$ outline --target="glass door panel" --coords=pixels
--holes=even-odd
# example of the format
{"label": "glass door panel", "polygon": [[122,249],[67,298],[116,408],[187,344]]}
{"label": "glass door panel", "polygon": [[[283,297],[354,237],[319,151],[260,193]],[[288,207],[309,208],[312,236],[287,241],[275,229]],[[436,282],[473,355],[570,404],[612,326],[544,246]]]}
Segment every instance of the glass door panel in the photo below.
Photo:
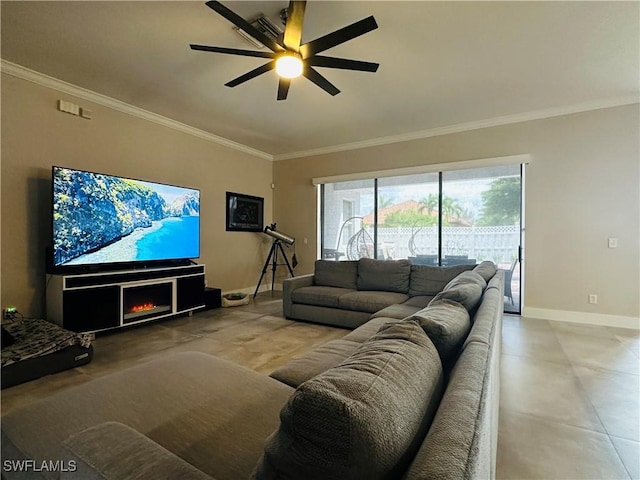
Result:
{"label": "glass door panel", "polygon": [[375,180],[365,180],[324,184],[322,190],[322,217],[321,224],[322,258],[328,260],[356,260],[360,258],[374,258],[374,198]]}
{"label": "glass door panel", "polygon": [[382,178],[378,180],[378,194],[377,198],[378,214],[377,236],[378,244],[378,258],[391,259],[410,259],[413,264],[421,264],[438,265],[438,225],[439,173],[406,176]]}
{"label": "glass door panel", "polygon": [[463,263],[478,263],[484,260],[491,260],[505,271],[505,312],[520,313],[520,270],[519,265],[521,238],[521,178],[520,165],[504,166],[446,172],[442,172],[442,264],[445,266]]}

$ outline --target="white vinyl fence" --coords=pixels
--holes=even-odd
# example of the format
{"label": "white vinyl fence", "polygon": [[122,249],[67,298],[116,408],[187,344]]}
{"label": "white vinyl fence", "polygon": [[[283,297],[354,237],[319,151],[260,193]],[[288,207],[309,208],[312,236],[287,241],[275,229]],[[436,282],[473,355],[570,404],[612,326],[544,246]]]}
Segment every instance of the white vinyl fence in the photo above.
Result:
{"label": "white vinyl fence", "polygon": [[[501,226],[443,227],[443,255],[465,255],[478,261],[491,260],[497,263],[511,263],[517,256],[517,252],[520,241],[520,233],[519,224],[510,226]],[[438,235],[436,225],[427,227],[386,227],[378,229],[378,240],[379,250],[385,257],[399,259],[418,255],[437,254],[438,250]],[[345,239],[339,249],[346,253],[348,239]],[[373,239],[373,229],[369,227],[367,231]]]}

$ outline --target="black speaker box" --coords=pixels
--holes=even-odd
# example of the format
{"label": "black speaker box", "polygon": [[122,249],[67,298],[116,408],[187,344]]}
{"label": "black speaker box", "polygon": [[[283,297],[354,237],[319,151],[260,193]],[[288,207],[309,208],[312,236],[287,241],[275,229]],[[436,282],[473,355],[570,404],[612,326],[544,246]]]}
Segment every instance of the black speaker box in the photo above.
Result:
{"label": "black speaker box", "polygon": [[205,310],[217,308],[220,308],[222,304],[221,292],[221,288],[210,287],[206,287],[204,292]]}

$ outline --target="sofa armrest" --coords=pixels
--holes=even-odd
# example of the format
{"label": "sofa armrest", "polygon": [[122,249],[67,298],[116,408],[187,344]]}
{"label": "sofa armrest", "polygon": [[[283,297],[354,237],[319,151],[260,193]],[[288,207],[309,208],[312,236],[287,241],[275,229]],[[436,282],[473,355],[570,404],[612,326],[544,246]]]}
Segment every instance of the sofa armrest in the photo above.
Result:
{"label": "sofa armrest", "polygon": [[314,283],[314,274],[308,274],[299,276],[288,278],[283,281],[283,313],[285,317],[291,317],[292,301],[291,296],[293,291],[304,286],[312,286]]}
{"label": "sofa armrest", "polygon": [[63,444],[63,460],[66,467],[60,473],[60,479],[104,480],[129,478],[142,479],[162,479],[213,480],[209,476],[139,432],[121,423],[115,422],[106,422],[82,431],[68,438]]}

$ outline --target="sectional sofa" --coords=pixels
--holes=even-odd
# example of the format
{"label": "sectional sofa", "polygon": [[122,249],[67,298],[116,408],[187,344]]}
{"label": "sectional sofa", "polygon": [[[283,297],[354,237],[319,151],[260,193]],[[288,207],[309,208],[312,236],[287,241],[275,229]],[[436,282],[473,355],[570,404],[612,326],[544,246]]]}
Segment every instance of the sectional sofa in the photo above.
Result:
{"label": "sectional sofa", "polygon": [[[400,303],[388,303],[339,340],[328,343],[265,376],[208,354],[185,352],[166,356],[58,393],[2,417],[2,465],[4,478],[161,479],[317,479],[340,478],[475,479],[495,477],[499,383],[499,357],[504,275],[488,262],[454,276],[422,307],[403,317],[410,298],[432,295],[409,295]],[[402,267],[402,262],[364,265],[377,271]],[[439,283],[452,274],[449,270],[432,270]],[[326,272],[346,267],[319,265]],[[28,472],[17,472],[19,465],[29,465]],[[367,295],[366,308],[374,299]]]}

